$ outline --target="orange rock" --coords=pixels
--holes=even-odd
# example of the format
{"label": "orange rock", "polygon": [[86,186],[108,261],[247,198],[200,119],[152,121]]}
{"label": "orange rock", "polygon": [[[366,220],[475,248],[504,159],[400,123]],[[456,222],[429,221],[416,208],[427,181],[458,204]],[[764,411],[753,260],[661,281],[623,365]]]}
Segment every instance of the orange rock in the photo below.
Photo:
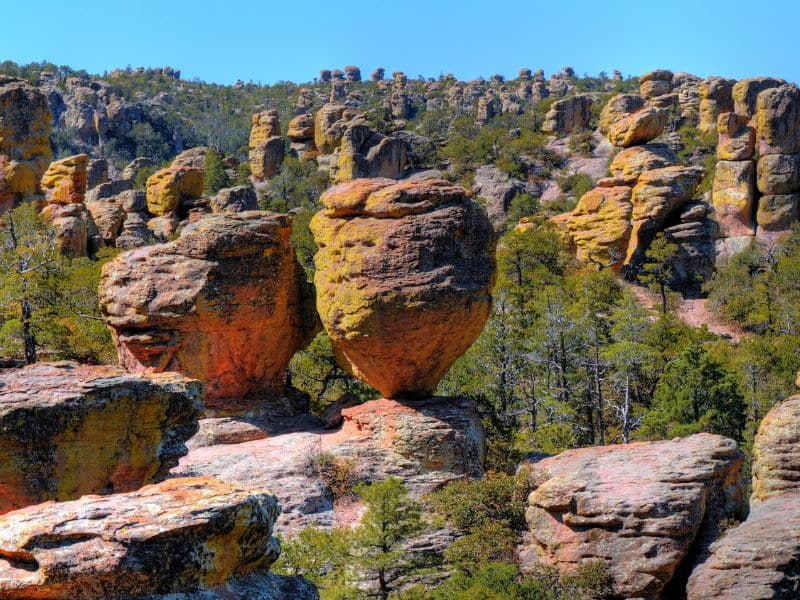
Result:
{"label": "orange rock", "polygon": [[662,133],[667,120],[667,111],[653,108],[645,108],[622,118],[608,127],[608,137],[613,145],[623,147],[644,144],[657,137]]}
{"label": "orange rock", "polygon": [[491,293],[494,277],[494,236],[487,215],[477,204],[469,200],[461,187],[439,180],[413,180],[361,179],[329,189],[320,199],[325,208],[312,219],[311,228],[319,247],[316,257],[317,306],[323,323],[342,361],[360,378],[379,390],[386,397],[429,394],[453,362],[468,349],[482,330],[491,309]]}
{"label": "orange rock", "polygon": [[155,173],[147,179],[146,188],[148,212],[156,216],[162,216],[179,209],[183,201],[202,197],[204,187],[204,171],[195,167],[179,166],[170,166]]}
{"label": "orange rock", "polygon": [[51,163],[40,182],[48,203],[60,204],[83,203],[87,188],[87,170],[89,159],[87,154],[79,154]]}
{"label": "orange rock", "polygon": [[213,215],[185,227],[176,241],[128,251],[104,266],[100,289],[100,309],[112,329],[122,365],[132,371],[177,371],[205,382],[205,406],[215,411],[239,413],[256,408],[276,408],[284,392],[286,368],[293,355],[309,341],[319,327],[313,311],[313,296],[290,241],[291,221],[287,215],[256,211]]}
{"label": "orange rock", "polygon": [[290,121],[287,135],[292,142],[305,142],[314,139],[314,117],[310,114],[302,114],[295,117]]}
{"label": "orange rock", "polygon": [[276,497],[265,493],[256,493],[205,477],[174,478],[128,493],[102,497],[90,495],[70,502],[58,503],[49,502],[9,513],[0,518],[0,597],[11,600],[100,600],[176,592],[194,592],[224,584],[230,577],[269,567],[279,554],[278,542],[272,537],[273,525],[280,511]]}
{"label": "orange rock", "polygon": [[793,396],[778,404],[769,411],[760,424],[754,441],[753,454],[753,490],[751,501],[756,502],[789,492],[800,492],[800,482],[796,475],[800,468],[800,431],[797,426],[800,422],[800,396]]}
{"label": "orange rock", "polygon": [[197,430],[201,384],[172,373],[156,375],[132,375],[115,366],[80,366],[72,362],[38,364],[0,374],[0,513],[48,500],[67,501],[88,494],[123,492],[136,489],[147,483],[163,479],[186,451],[184,444]]}
{"label": "orange rock", "polygon": [[712,202],[722,237],[748,236],[754,234],[756,203],[756,163],[750,159],[745,161],[717,161],[715,168],[715,173],[712,191]]}
{"label": "orange rock", "polygon": [[660,144],[650,144],[642,146],[634,146],[620,151],[613,159],[609,168],[613,177],[623,180],[628,185],[634,185],[643,172],[670,166],[678,163],[678,157],[668,146]]}
{"label": "orange rock", "polygon": [[252,176],[259,181],[263,181],[272,177],[279,171],[284,158],[285,142],[281,135],[278,111],[273,109],[259,113],[253,115],[249,141],[249,158]]}
{"label": "orange rock", "polygon": [[566,227],[575,246],[577,258],[604,267],[611,266],[620,267],[625,257],[631,233],[631,220],[632,208],[630,187],[620,186],[618,187],[599,187],[584,194],[566,222]]}

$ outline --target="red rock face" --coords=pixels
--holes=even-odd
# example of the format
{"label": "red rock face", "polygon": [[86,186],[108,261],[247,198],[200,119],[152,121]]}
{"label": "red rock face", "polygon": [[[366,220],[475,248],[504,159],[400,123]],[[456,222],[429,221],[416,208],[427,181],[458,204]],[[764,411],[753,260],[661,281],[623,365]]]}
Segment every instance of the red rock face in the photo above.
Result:
{"label": "red rock face", "polygon": [[65,501],[87,494],[125,492],[162,479],[186,452],[184,442],[196,433],[201,384],[173,373],[132,376],[116,366],[79,366],[73,362],[38,364],[0,374],[0,513],[49,500]]}
{"label": "red rock face", "polygon": [[113,332],[121,365],[134,372],[174,370],[204,381],[206,408],[223,413],[240,413],[270,406],[270,401],[283,395],[287,366],[292,356],[311,339],[319,326],[313,310],[313,295],[290,242],[291,224],[289,216],[266,212],[254,211],[208,217],[185,228],[177,241],[128,251],[105,266],[100,288],[100,307]]}
{"label": "red rock face", "polygon": [[698,551],[713,541],[721,519],[739,510],[742,501],[739,474],[743,456],[733,440],[710,434],[698,434],[686,438],[663,442],[645,442],[572,450],[531,464],[531,480],[537,486],[530,496],[526,517],[529,528],[529,541],[521,553],[524,566],[529,568],[541,562],[555,565],[568,571],[589,559],[602,559],[608,564],[615,594],[621,597],[659,597],[689,553]]}
{"label": "red rock face", "polygon": [[201,589],[222,585],[230,576],[270,566],[280,551],[272,536],[272,527],[280,510],[276,498],[268,494],[257,494],[211,479],[198,477],[172,479],[129,493],[105,497],[87,496],[71,502],[59,503],[50,502],[12,512],[0,517],[0,597],[5,599],[98,600]]}

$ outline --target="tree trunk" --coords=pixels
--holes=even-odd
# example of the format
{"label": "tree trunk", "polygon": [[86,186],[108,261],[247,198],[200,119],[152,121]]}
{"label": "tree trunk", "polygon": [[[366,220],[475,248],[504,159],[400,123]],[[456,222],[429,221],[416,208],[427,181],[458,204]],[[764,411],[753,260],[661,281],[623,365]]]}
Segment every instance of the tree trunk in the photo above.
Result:
{"label": "tree trunk", "polygon": [[32,314],[31,306],[27,298],[23,298],[21,302],[21,312],[22,334],[24,346],[24,351],[26,364],[31,364],[35,363],[37,359],[36,350],[36,343],[35,336],[32,330],[31,322]]}
{"label": "tree trunk", "polygon": [[662,307],[662,314],[667,315],[667,304],[666,285],[664,282],[660,282],[660,291]]}

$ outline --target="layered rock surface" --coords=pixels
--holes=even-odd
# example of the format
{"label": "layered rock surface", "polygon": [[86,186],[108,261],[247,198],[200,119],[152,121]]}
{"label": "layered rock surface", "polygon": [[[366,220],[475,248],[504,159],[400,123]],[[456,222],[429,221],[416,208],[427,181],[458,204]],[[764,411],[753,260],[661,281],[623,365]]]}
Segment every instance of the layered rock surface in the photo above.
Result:
{"label": "layered rock surface", "polygon": [[542,561],[568,571],[589,560],[598,559],[607,563],[612,580],[613,593],[621,598],[658,597],[672,581],[679,568],[690,556],[700,554],[717,537],[721,520],[735,514],[742,504],[742,491],[738,475],[744,458],[733,440],[711,434],[697,434],[686,438],[660,442],[644,442],[572,450],[530,464],[530,478],[536,489],[530,494],[526,517],[529,528],[528,541],[522,552],[523,563],[528,569]]}
{"label": "layered rock surface", "polygon": [[173,242],[128,251],[104,266],[100,290],[100,308],[114,334],[121,365],[134,372],[175,370],[205,382],[205,406],[216,411],[237,413],[272,406],[283,397],[287,366],[294,353],[308,342],[318,327],[313,311],[313,296],[290,243],[291,223],[289,216],[266,212],[252,211],[237,213],[212,215],[184,228],[179,238]]}
{"label": "layered rock surface", "polygon": [[253,115],[249,141],[249,158],[252,176],[258,181],[264,181],[272,177],[279,171],[284,158],[285,146],[285,141],[281,134],[277,110],[272,109]]}
{"label": "layered rock surface", "polygon": [[467,199],[463,189],[441,180],[411,180],[399,182],[384,179],[358,180],[329,189],[320,199],[325,208],[315,216],[310,224],[319,248],[315,258],[318,311],[337,352],[353,373],[388,397],[429,394],[452,363],[472,344],[482,330],[491,308],[491,290],[494,278],[494,235],[488,217],[478,205]]}
{"label": "layered rock surface", "polygon": [[111,366],[80,366],[74,363],[42,363],[0,374],[0,513],[48,500],[70,500],[86,494],[126,492],[163,478],[186,452],[185,443],[197,430],[201,384],[173,373],[133,375]]}

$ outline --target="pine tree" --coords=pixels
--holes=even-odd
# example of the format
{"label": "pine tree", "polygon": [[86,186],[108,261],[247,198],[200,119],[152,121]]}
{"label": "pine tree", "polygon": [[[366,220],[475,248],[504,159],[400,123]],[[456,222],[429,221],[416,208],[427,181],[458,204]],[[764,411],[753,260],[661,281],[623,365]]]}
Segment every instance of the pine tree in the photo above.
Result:
{"label": "pine tree", "polygon": [[639,280],[660,293],[662,308],[662,313],[666,314],[668,309],[667,298],[667,289],[674,275],[673,267],[678,251],[678,246],[668,240],[661,231],[655,237],[650,247],[645,253],[646,259]]}
{"label": "pine tree", "polygon": [[211,145],[206,153],[204,166],[205,172],[204,186],[206,194],[215,194],[222,189],[230,186],[230,182],[223,165],[221,154]]}

